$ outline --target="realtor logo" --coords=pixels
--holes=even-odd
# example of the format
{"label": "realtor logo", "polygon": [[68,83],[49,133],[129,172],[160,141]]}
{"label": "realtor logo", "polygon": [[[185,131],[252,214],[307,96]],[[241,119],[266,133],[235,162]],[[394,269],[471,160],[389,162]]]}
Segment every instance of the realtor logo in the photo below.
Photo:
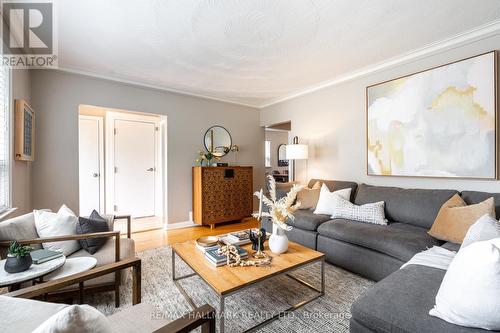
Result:
{"label": "realtor logo", "polygon": [[55,51],[55,45],[54,6],[53,2],[2,1],[2,65],[17,68],[28,68],[55,67],[57,58]]}

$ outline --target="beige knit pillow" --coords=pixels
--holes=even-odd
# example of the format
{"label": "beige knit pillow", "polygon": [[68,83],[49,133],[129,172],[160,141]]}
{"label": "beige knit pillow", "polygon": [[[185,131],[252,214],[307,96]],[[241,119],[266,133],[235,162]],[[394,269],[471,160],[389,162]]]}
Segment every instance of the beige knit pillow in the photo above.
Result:
{"label": "beige knit pillow", "polygon": [[495,216],[495,204],[493,196],[480,203],[467,206],[463,199],[457,194],[456,194],[446,202],[443,205],[440,209],[432,227],[429,231],[428,234],[435,238],[445,241],[461,244],[463,241],[469,227],[477,221],[481,217],[486,214],[488,214],[493,217]]}

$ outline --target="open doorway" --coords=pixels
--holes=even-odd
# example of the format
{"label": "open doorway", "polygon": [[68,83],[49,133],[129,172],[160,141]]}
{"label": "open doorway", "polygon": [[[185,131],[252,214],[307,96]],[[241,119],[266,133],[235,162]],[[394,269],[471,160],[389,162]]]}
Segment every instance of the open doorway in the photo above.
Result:
{"label": "open doorway", "polygon": [[[105,214],[124,215],[132,215],[131,232],[137,232],[165,227],[167,213],[166,196],[166,124],[167,120],[165,116],[85,105],[80,105],[79,110],[79,202],[80,206],[79,215],[84,216],[89,215],[93,209]],[[116,229],[126,232],[126,223],[117,221]]]}
{"label": "open doorway", "polygon": [[290,164],[286,157],[286,146],[290,141],[291,122],[287,122],[265,127],[265,163],[266,175],[272,175],[278,183],[287,183],[290,179]]}

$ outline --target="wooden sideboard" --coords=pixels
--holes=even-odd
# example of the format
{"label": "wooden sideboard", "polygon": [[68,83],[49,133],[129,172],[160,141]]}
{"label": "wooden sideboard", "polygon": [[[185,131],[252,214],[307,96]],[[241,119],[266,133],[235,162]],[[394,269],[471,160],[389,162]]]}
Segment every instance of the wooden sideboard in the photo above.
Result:
{"label": "wooden sideboard", "polygon": [[251,215],[253,211],[253,168],[244,166],[222,167],[197,167],[192,168],[193,216],[194,223],[205,225],[209,225],[213,228],[217,223],[240,220]]}

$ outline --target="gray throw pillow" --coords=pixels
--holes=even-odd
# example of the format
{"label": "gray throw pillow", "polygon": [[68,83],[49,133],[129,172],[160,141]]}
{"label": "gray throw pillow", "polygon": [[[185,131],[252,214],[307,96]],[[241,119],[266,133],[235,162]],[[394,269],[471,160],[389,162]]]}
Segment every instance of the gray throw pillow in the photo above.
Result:
{"label": "gray throw pillow", "polygon": [[[107,220],[102,217],[94,210],[88,218],[80,217],[79,216],[77,226],[76,228],[77,234],[83,234],[101,232],[105,232],[110,231],[109,226]],[[106,236],[101,238],[83,239],[79,241],[82,248],[91,254],[93,254],[98,251],[98,249],[102,247],[107,240]]]}

